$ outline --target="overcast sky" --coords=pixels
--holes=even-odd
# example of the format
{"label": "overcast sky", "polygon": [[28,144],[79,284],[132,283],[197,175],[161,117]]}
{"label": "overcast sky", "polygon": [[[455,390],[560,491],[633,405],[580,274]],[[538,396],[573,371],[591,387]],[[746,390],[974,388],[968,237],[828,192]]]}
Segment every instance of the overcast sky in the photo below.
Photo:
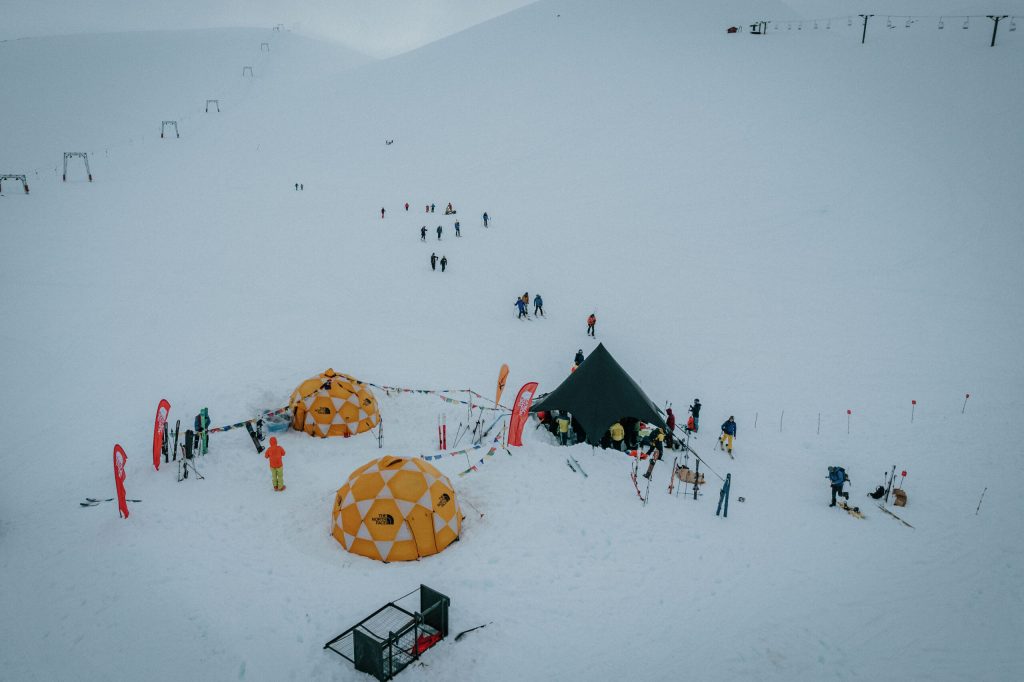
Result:
{"label": "overcast sky", "polygon": [[236,26],[271,26],[280,23],[297,32],[335,39],[357,50],[376,56],[393,55],[432,41],[530,3],[533,0],[0,0],[0,39],[94,32],[202,28]]}

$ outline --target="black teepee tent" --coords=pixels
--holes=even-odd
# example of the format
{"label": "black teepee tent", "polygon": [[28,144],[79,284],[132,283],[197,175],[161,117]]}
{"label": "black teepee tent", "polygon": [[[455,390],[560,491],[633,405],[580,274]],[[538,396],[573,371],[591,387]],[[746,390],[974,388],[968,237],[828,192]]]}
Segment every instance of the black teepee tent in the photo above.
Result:
{"label": "black teepee tent", "polygon": [[597,445],[608,428],[617,420],[623,417],[632,417],[667,429],[660,410],[600,343],[596,348],[572,374],[555,389],[532,404],[531,412],[559,410],[570,412],[586,432],[586,441],[593,445]]}

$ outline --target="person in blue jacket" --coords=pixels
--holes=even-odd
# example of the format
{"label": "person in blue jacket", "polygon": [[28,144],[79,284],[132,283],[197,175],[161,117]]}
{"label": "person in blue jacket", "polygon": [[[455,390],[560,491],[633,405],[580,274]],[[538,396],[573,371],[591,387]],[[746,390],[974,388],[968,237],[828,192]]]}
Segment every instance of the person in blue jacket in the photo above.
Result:
{"label": "person in blue jacket", "polygon": [[539,294],[535,294],[533,301],[534,307],[534,312],[535,316],[544,316],[543,307],[543,302],[542,298]]}
{"label": "person in blue jacket", "polygon": [[518,318],[521,319],[528,316],[527,306],[525,301],[521,297],[517,297],[515,304],[518,309]]}
{"label": "person in blue jacket", "polygon": [[484,212],[482,216],[483,221],[485,228],[488,227],[489,217],[488,213]]}
{"label": "person in blue jacket", "polygon": [[836,499],[837,495],[847,500],[849,499],[849,493],[842,490],[844,483],[850,481],[843,467],[833,466],[828,466],[828,477],[830,481],[831,489],[831,502],[830,507],[836,506]]}
{"label": "person in blue jacket", "polygon": [[719,439],[719,444],[724,446],[730,454],[732,453],[733,447],[733,441],[737,433],[737,426],[733,416],[730,416],[727,421],[721,425],[722,433]]}

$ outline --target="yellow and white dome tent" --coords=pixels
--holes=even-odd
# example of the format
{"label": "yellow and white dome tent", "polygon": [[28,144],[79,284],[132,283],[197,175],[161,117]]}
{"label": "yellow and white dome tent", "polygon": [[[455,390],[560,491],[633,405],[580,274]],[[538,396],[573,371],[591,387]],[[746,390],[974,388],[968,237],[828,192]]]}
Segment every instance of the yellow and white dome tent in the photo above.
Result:
{"label": "yellow and white dome tent", "polygon": [[432,465],[418,458],[385,457],[370,462],[355,470],[336,494],[332,517],[332,534],[338,542],[350,552],[385,562],[414,560],[440,552],[460,537],[462,516],[452,483]]}
{"label": "yellow and white dome tent", "polygon": [[319,375],[302,382],[291,395],[290,404],[293,411],[292,427],[318,437],[339,436],[347,437],[373,429],[380,421],[380,416],[375,398],[367,385],[349,376],[335,373],[330,367]]}

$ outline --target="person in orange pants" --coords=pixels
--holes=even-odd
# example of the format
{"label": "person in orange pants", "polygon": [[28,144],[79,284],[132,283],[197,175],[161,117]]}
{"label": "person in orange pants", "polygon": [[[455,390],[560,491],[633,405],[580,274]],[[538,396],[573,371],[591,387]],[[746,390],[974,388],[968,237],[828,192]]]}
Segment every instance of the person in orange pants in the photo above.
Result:
{"label": "person in orange pants", "polygon": [[281,491],[285,490],[285,486],[283,482],[283,463],[282,459],[286,453],[284,449],[278,445],[276,437],[270,437],[270,446],[265,453],[265,458],[269,460],[269,465],[271,470],[273,487],[275,491]]}

